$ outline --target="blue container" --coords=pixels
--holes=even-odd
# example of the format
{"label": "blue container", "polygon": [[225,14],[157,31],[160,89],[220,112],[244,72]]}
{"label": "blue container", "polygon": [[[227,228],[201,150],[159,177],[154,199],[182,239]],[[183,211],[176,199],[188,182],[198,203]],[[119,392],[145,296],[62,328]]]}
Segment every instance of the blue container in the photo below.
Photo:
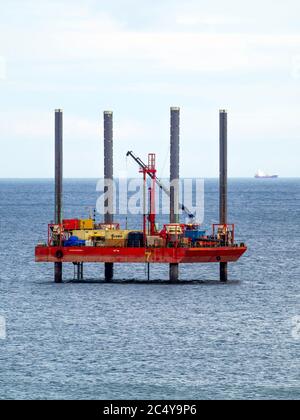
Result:
{"label": "blue container", "polygon": [[194,242],[200,239],[204,236],[206,235],[206,231],[196,230],[192,230],[188,231],[185,231],[185,237],[190,239]]}
{"label": "blue container", "polygon": [[64,241],[64,247],[78,247],[85,246],[85,241],[81,240],[79,240],[79,238],[75,236],[71,236],[67,241]]}

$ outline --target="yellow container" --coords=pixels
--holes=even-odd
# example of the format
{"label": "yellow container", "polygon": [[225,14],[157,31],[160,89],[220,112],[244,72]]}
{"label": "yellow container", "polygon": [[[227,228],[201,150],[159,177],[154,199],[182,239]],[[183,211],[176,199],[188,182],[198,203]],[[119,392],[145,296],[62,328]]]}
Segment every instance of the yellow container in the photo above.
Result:
{"label": "yellow container", "polygon": [[94,221],[91,219],[84,219],[80,220],[80,229],[83,230],[90,230],[94,229]]}
{"label": "yellow container", "polygon": [[95,239],[96,240],[103,240],[104,242],[105,238],[105,231],[101,230],[97,230],[99,231],[92,231],[92,232],[90,231],[91,238]]}
{"label": "yellow container", "polygon": [[101,230],[76,230],[72,232],[72,235],[77,237],[81,240],[100,239],[105,239],[105,231]]}
{"label": "yellow container", "polygon": [[89,237],[90,232],[88,232],[81,230],[75,230],[73,231],[72,232],[72,236],[75,236],[79,238],[79,240],[87,240],[89,239],[88,235]]}
{"label": "yellow container", "polygon": [[105,240],[126,240],[130,231],[126,230],[107,230],[109,231],[105,231]]}

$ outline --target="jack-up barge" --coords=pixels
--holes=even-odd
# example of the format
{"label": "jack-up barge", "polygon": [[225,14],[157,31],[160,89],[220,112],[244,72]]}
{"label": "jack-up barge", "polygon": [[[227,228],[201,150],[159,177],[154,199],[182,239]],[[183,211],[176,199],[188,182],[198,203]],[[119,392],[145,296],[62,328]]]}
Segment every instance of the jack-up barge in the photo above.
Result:
{"label": "jack-up barge", "polygon": [[[64,220],[62,216],[63,168],[63,114],[61,110],[55,110],[55,222],[48,226],[48,244],[39,244],[35,250],[35,258],[37,263],[55,263],[55,283],[62,283],[62,268],[64,263],[73,263],[77,268],[77,280],[83,279],[83,263],[105,263],[105,281],[113,281],[115,263],[136,263],[153,264],[170,264],[170,282],[179,282],[179,264],[220,263],[220,282],[228,282],[228,263],[237,262],[247,250],[245,244],[235,242],[235,226],[227,221],[227,111],[220,110],[220,217],[219,224],[213,225],[212,231],[209,235],[194,221],[194,217],[184,205],[180,204],[177,193],[179,186],[180,108],[171,108],[171,168],[170,179],[172,187],[169,191],[157,178],[156,157],[154,153],[148,154],[148,163],[146,164],[132,152],[127,153],[138,165],[144,181],[144,203],[143,230],[122,230],[120,224],[115,222],[111,209],[113,201],[113,190],[106,187],[105,206],[106,212],[102,223],[98,223],[92,218],[84,220],[76,219]],[[106,181],[113,180],[113,112],[105,111],[104,116],[104,177]],[[170,197],[170,222],[159,229],[156,223],[155,190],[157,186]],[[179,208],[187,214],[189,222],[185,224],[179,223]],[[146,196],[149,192],[149,210],[146,209]],[[151,187],[147,188],[147,178],[151,179]],[[148,268],[148,278],[151,273]]]}

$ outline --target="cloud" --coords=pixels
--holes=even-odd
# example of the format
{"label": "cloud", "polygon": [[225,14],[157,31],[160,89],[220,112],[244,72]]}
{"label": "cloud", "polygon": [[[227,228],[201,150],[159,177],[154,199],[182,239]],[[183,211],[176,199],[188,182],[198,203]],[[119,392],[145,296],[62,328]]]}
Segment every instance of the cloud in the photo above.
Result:
{"label": "cloud", "polygon": [[[251,72],[255,71],[281,69],[287,66],[291,56],[299,55],[300,47],[300,36],[296,34],[255,34],[239,32],[234,24],[240,22],[241,18],[230,15],[205,14],[198,12],[194,14],[182,13],[175,18],[178,25],[195,26],[193,32],[182,32],[180,28],[174,27],[170,30],[130,30],[120,16],[117,18],[106,11],[94,11],[92,1],[84,5],[77,2],[70,8],[67,2],[52,4],[48,2],[38,2],[31,0],[22,11],[23,15],[20,24],[4,21],[1,31],[3,35],[2,40],[9,39],[10,43],[0,42],[0,54],[4,55],[15,65],[22,63],[49,63],[61,66],[74,62],[91,62],[103,69],[128,69],[136,65],[159,72],[184,72],[188,73],[203,72],[221,72],[238,71]],[[205,26],[222,26],[227,24],[231,27],[231,33],[221,32],[211,33]],[[59,15],[55,12],[58,7],[60,11]],[[201,29],[196,25],[205,25]],[[26,24],[27,19],[30,25]]]}
{"label": "cloud", "polygon": [[[102,131],[100,111],[108,105],[115,111],[115,131],[117,162],[121,168],[127,148],[131,148],[141,155],[152,148],[162,155],[169,145],[169,122],[168,107],[173,104],[182,106],[183,169],[188,173],[197,163],[198,155],[203,157],[203,172],[210,174],[212,164],[217,169],[218,107],[228,107],[230,114],[230,140],[238,154],[235,165],[243,173],[251,166],[250,158],[263,153],[267,156],[276,142],[280,158],[290,144],[296,152],[299,131],[299,70],[300,38],[298,20],[299,3],[290,1],[283,3],[269,1],[244,4],[235,0],[205,2],[200,0],[151,2],[133,0],[106,2],[94,0],[57,0],[40,2],[36,0],[12,0],[1,5],[0,54],[9,64],[6,80],[1,79],[0,123],[1,137],[13,154],[16,149],[33,161],[38,151],[43,155],[38,166],[28,164],[24,171],[34,170],[37,176],[43,173],[47,161],[52,172],[53,130],[53,107],[61,105],[65,110],[65,143],[69,165],[66,176],[76,176],[76,171],[81,167],[81,177],[99,173]],[[3,156],[2,173],[13,171]],[[280,162],[290,173],[289,157]],[[14,167],[20,174],[23,170],[21,162]],[[5,60],[2,60],[2,76],[5,75]]]}
{"label": "cloud", "polygon": [[300,49],[300,36],[275,36],[234,34],[180,33],[144,33],[104,30],[96,22],[92,21],[76,29],[62,29],[53,33],[46,33],[40,39],[33,42],[28,38],[22,50],[15,48],[12,60],[28,59],[61,63],[80,61],[85,62],[91,61],[105,68],[125,68],[135,63],[159,71],[195,72],[254,71],[269,69],[281,69],[289,64],[289,57],[298,53]]}

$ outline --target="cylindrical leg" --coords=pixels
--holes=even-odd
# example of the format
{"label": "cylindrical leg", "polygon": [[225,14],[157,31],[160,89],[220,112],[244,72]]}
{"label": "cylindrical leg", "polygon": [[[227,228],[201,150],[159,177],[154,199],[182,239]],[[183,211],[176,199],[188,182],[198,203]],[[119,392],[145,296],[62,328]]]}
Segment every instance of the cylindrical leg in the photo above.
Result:
{"label": "cylindrical leg", "polygon": [[114,274],[114,267],[113,263],[105,263],[105,280],[109,282],[113,280]]}
{"label": "cylindrical leg", "polygon": [[[104,177],[106,182],[113,182],[113,113],[109,111],[105,111],[104,114]],[[114,220],[112,209],[113,207],[114,194],[111,188],[110,189],[105,185],[105,193],[109,195],[104,204],[105,214],[104,220],[106,224],[112,224]],[[105,281],[112,281],[114,273],[113,264],[111,263],[105,263]]]}
{"label": "cylindrical leg", "polygon": [[[63,114],[62,110],[56,110],[55,113],[55,212],[54,216],[56,225],[60,225],[62,222],[62,203],[63,181]],[[60,261],[59,263],[55,263],[54,274],[55,279],[55,283],[62,283],[62,264]],[[60,239],[57,244],[55,244],[59,246]]]}
{"label": "cylindrical leg", "polygon": [[55,283],[62,283],[62,263],[55,263],[54,266],[54,271]]}
{"label": "cylindrical leg", "polygon": [[[180,108],[171,108],[171,135],[170,158],[170,180],[171,184],[170,193],[170,223],[179,223],[179,216],[178,212],[179,208],[179,198],[178,194],[179,190],[180,164]],[[177,282],[179,279],[179,268],[178,264],[170,264],[170,282]]]}
{"label": "cylindrical leg", "polygon": [[[225,225],[229,222],[227,220],[228,208],[228,149],[227,116],[227,112],[221,109],[220,114],[220,224]],[[228,263],[220,263],[220,282],[228,282]]]}
{"label": "cylindrical leg", "polygon": [[220,280],[222,283],[226,283],[228,280],[228,264],[226,263],[221,263],[220,266]]}
{"label": "cylindrical leg", "polygon": [[179,281],[179,264],[170,264],[170,282],[175,283]]}

